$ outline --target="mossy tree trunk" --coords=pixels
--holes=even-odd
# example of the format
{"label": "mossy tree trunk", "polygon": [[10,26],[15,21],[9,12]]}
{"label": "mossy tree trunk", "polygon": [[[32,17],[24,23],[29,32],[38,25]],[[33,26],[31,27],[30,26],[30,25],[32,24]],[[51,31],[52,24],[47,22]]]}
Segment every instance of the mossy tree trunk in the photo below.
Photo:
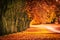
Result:
{"label": "mossy tree trunk", "polygon": [[[25,0],[16,0],[18,1],[14,0],[15,1],[11,0],[10,1],[6,0],[1,2],[3,2],[2,6],[3,5],[0,9],[1,9],[0,16],[1,14],[1,16],[0,20],[1,18],[0,23],[0,29],[1,27],[0,32],[1,34],[0,35],[10,34],[13,33],[20,32],[27,29],[29,27],[30,21],[30,20],[25,9],[25,3],[26,5]],[[3,10],[2,11],[2,9],[3,9]]]}

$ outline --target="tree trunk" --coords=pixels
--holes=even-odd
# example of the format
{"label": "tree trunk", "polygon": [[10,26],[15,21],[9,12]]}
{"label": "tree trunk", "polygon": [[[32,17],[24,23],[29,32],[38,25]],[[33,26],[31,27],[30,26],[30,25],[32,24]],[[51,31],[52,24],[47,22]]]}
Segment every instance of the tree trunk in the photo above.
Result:
{"label": "tree trunk", "polygon": [[[28,28],[29,28],[30,21],[26,11],[25,10],[24,6],[25,8],[25,1],[23,0],[16,0],[18,1],[14,0],[16,1],[10,0],[8,3],[8,0],[7,0],[7,4],[5,0],[5,2],[3,6],[1,6],[5,9],[1,10],[2,12],[2,14],[0,15],[2,15],[0,19],[2,19],[0,21],[0,25],[4,25],[2,26],[0,26],[1,30],[0,28],[0,32],[1,34],[0,35],[3,34],[1,35],[9,34],[13,33],[20,32],[27,29]],[[3,1],[2,0],[2,2],[3,2]],[[5,5],[5,3],[6,3],[6,4]],[[3,32],[1,32],[1,31],[2,31]]]}

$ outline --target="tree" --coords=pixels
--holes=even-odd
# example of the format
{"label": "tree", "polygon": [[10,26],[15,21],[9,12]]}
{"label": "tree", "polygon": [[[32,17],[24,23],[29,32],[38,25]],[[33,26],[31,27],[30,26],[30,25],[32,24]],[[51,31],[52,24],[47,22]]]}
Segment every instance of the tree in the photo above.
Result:
{"label": "tree", "polygon": [[[27,10],[29,15],[32,16],[33,19],[32,20],[30,24],[42,24],[51,23],[56,16],[55,10],[56,6],[54,5],[46,5],[48,4],[44,1],[40,2],[41,1],[37,2],[39,1],[33,1],[30,3],[31,2],[27,2]],[[28,6],[28,4],[29,4],[29,5]]]}
{"label": "tree", "polygon": [[[16,0],[10,0],[9,2],[8,0],[2,1],[4,4],[2,4],[3,6],[2,6],[3,8],[1,9],[2,12],[3,12],[3,14],[1,14],[2,16],[1,16],[1,20],[0,21],[2,21],[3,24],[0,24],[0,25],[3,25],[3,26],[1,26],[2,27],[2,29],[0,29],[2,31],[0,35],[2,34],[3,36],[4,34],[16,33],[16,32],[20,32],[27,29],[29,27],[30,21],[28,16],[26,10],[25,10],[25,3],[26,3],[25,0],[18,0],[16,1]],[[4,8],[4,9],[3,8]],[[3,10],[2,9],[3,9]]]}

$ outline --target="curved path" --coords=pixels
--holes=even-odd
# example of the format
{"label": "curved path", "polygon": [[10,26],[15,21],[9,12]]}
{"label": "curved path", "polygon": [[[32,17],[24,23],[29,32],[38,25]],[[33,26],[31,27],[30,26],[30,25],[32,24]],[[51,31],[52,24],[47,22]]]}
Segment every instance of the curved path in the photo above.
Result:
{"label": "curved path", "polygon": [[[13,34],[5,35],[5,36],[0,36],[0,40],[50,40],[51,39],[51,40],[60,40],[60,34],[59,33],[55,33],[49,30],[46,30],[45,28],[42,28],[42,27],[40,28],[39,27],[31,27],[26,30],[22,32],[14,33]],[[47,24],[49,25],[52,26],[52,24]],[[56,27],[57,25],[55,25],[53,24],[53,26],[55,26]],[[59,25],[58,25],[59,26]]]}

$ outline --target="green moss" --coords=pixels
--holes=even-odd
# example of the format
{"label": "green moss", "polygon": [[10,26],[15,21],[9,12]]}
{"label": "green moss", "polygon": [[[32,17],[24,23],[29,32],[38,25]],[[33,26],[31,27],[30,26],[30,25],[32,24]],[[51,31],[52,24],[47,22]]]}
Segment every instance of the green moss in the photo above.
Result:
{"label": "green moss", "polygon": [[3,25],[2,27],[3,31],[2,29],[2,35],[14,33],[19,32],[26,30],[29,26],[30,21],[26,11],[24,7],[25,5],[25,4],[24,0],[22,0],[18,1],[20,0],[14,2],[13,0],[10,4],[10,1],[7,5],[6,11],[3,13],[2,17],[2,21]]}

